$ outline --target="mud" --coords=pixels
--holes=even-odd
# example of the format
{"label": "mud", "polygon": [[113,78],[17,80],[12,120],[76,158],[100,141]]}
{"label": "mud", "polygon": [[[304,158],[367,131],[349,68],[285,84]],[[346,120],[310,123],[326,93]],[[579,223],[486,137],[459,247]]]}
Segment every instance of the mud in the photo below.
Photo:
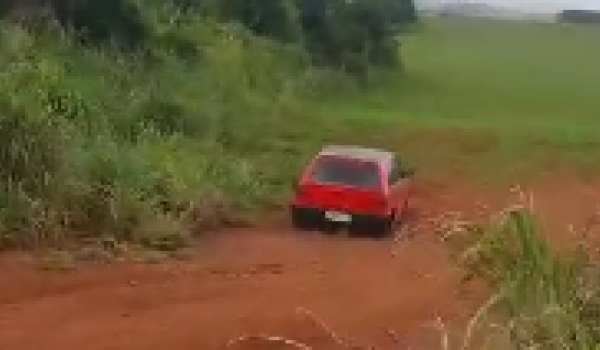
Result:
{"label": "mud", "polygon": [[[227,342],[247,334],[265,334],[289,338],[307,344],[314,349],[337,349],[336,337],[350,336],[352,344],[389,348],[440,349],[439,320],[451,331],[459,331],[488,294],[479,286],[459,288],[460,271],[453,265],[441,240],[430,232],[401,236],[399,241],[362,239],[292,231],[282,216],[253,229],[232,230],[200,241],[190,261],[173,261],[156,265],[124,263],[107,266],[83,266],[72,272],[44,272],[37,269],[28,255],[13,253],[0,256],[0,350],[59,350],[72,349],[105,350],[223,349]],[[599,187],[581,183],[558,184],[552,180],[536,185],[536,202],[556,243],[573,241],[563,230],[571,223],[583,225],[593,212],[600,196]],[[493,211],[509,201],[505,191],[482,196],[481,191],[442,184],[426,184],[415,205],[419,209],[415,221],[449,210],[463,210],[474,214],[483,206]],[[290,347],[267,346],[262,340],[237,344],[234,349],[286,349]]]}

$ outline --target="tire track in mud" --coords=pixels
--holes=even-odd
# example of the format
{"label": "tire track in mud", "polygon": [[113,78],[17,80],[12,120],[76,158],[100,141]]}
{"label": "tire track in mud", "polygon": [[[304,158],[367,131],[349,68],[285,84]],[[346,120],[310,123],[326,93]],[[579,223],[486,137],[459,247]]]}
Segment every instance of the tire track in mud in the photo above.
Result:
{"label": "tire track in mud", "polygon": [[[476,286],[470,293],[460,294],[459,281],[462,274],[453,264],[439,238],[427,231],[404,237],[400,242],[371,240],[291,231],[278,220],[260,228],[235,230],[207,238],[189,261],[164,263],[159,265],[123,264],[106,267],[86,267],[64,274],[38,272],[26,262],[11,256],[0,256],[0,350],[58,350],[82,348],[92,350],[155,350],[222,349],[227,342],[246,334],[271,334],[301,341],[316,349],[334,349],[331,336],[306,317],[297,313],[298,308],[309,310],[338,334],[351,336],[356,343],[390,349],[394,347],[390,334],[396,334],[404,345],[416,349],[439,348],[439,333],[432,327],[439,317],[452,329],[459,329],[487,295]],[[452,209],[472,209],[477,201],[474,191],[452,192],[447,188],[436,187],[434,191],[421,193],[417,206],[427,208],[427,217]],[[540,207],[553,215],[567,198],[572,198],[580,210],[570,206],[568,219],[579,217],[583,205],[599,198],[570,197],[559,194],[554,202],[542,198]],[[282,349],[286,347],[268,347],[261,342],[242,344],[234,349]],[[564,190],[564,186],[548,188]],[[417,218],[422,225],[426,218]],[[557,195],[548,190],[545,195]]]}

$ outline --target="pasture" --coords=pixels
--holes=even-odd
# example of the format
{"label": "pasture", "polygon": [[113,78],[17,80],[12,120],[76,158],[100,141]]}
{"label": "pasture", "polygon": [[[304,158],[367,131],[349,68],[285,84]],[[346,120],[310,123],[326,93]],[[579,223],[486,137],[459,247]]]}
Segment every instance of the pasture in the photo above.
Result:
{"label": "pasture", "polygon": [[329,116],[344,116],[343,122],[333,118],[337,124],[347,123],[362,131],[370,130],[365,137],[380,145],[392,144],[406,150],[415,161],[437,173],[450,169],[462,169],[477,177],[483,175],[501,175],[505,179],[537,174],[541,171],[567,167],[584,175],[594,174],[600,161],[600,117],[600,44],[597,40],[600,28],[554,24],[432,19],[426,22],[413,34],[402,40],[402,51],[406,77],[400,77],[379,88],[367,92],[357,91],[354,99],[346,96],[330,101],[324,113]]}

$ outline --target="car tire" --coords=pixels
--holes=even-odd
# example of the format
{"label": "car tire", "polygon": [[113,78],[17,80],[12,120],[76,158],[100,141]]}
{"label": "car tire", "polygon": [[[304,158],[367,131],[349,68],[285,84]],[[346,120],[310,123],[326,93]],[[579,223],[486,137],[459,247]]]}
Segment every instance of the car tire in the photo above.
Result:
{"label": "car tire", "polygon": [[384,218],[380,219],[368,219],[354,224],[350,226],[350,232],[352,236],[367,237],[377,239],[382,239],[386,238],[391,235],[394,230],[394,220],[391,218]]}
{"label": "car tire", "polygon": [[392,219],[392,233],[399,229],[404,225],[404,221],[405,219],[402,214],[398,214],[398,212],[394,212]]}
{"label": "car tire", "polygon": [[390,237],[393,233],[394,231],[395,221],[393,217],[389,218],[378,221],[375,225],[374,224],[373,231],[375,235],[375,238],[380,239],[384,239]]}
{"label": "car tire", "polygon": [[310,230],[314,228],[314,222],[310,217],[305,210],[298,208],[292,208],[291,212],[292,222],[294,228],[301,231],[305,231]]}

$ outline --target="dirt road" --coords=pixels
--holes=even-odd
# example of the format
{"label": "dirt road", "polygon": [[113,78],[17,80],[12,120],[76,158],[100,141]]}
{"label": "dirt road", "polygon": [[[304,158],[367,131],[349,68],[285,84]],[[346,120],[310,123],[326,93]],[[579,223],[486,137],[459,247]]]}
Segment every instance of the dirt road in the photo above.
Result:
{"label": "dirt road", "polygon": [[[227,232],[200,242],[193,259],[156,265],[126,264],[107,267],[86,267],[70,273],[41,272],[28,265],[28,259],[14,255],[0,256],[0,350],[61,350],[70,349],[107,350],[222,349],[227,341],[248,333],[264,333],[292,338],[309,344],[315,349],[336,349],[331,337],[307,315],[297,313],[298,308],[308,309],[339,334],[351,336],[357,344],[378,346],[384,349],[396,348],[386,330],[393,329],[404,345],[419,349],[439,349],[439,332],[432,327],[438,317],[450,326],[460,327],[485,296],[480,292],[461,294],[458,287],[459,271],[452,265],[440,240],[432,234],[425,232],[397,243],[293,232],[283,224],[270,224],[262,228]],[[458,206],[460,202],[475,200],[464,192],[459,198],[438,187],[436,202],[425,203],[430,207]],[[564,208],[559,202],[545,205],[549,214],[558,211],[579,213],[574,207]],[[285,349],[248,342],[235,349]],[[582,191],[582,199],[590,193]]]}
{"label": "dirt road", "polygon": [[0,350],[71,349],[221,349],[227,341],[247,333],[267,333],[301,340],[318,348],[332,349],[330,337],[307,316],[296,312],[299,307],[311,311],[339,333],[351,335],[359,344],[389,346],[390,340],[385,329],[393,329],[408,343],[430,339],[433,344],[437,342],[432,325],[438,316],[449,323],[467,317],[474,306],[456,295],[457,274],[447,260],[444,250],[434,238],[422,236],[400,244],[394,257],[391,242],[329,238],[317,235],[301,236],[288,232],[275,231],[232,233],[213,242],[210,252],[193,261],[152,266],[144,265],[89,269],[67,274],[40,274],[13,263],[4,262],[2,289],[0,293]]}

